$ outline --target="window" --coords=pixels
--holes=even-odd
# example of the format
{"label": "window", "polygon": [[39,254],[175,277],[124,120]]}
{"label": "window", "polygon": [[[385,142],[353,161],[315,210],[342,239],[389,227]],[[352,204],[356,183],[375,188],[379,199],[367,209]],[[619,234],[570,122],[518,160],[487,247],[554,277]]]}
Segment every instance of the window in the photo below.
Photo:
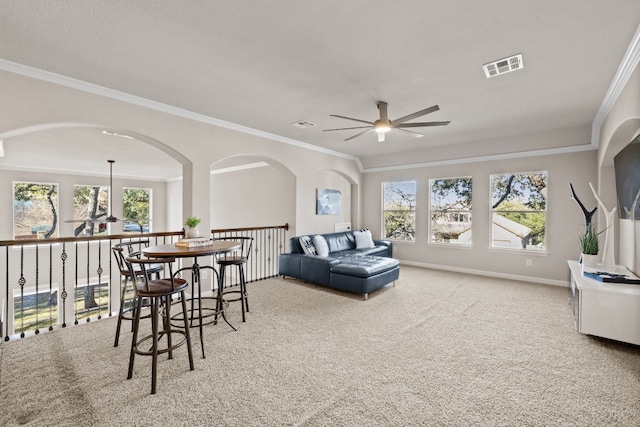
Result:
{"label": "window", "polygon": [[492,219],[492,247],[537,250],[546,250],[547,171],[491,175]]}
{"label": "window", "polygon": [[150,208],[151,204],[151,189],[145,188],[123,188],[123,215],[126,220],[123,226],[123,232],[150,232],[151,212]]}
{"label": "window", "polygon": [[431,234],[430,241],[437,243],[446,243],[467,245],[471,244],[472,177],[460,177],[458,178],[436,179],[430,180],[431,202]]}
{"label": "window", "polygon": [[57,237],[58,213],[58,185],[54,184],[23,182],[13,182],[13,229],[14,239],[51,238]]}
{"label": "window", "polygon": [[415,241],[415,217],[416,195],[416,181],[409,181],[407,182],[387,182],[383,183],[383,204],[384,238],[398,240]]}
{"label": "window", "polygon": [[74,185],[74,214],[73,218],[75,222],[74,231],[74,236],[89,236],[102,234],[106,234],[107,230],[106,223],[96,223],[88,221],[81,222],[86,219],[103,220],[108,216],[109,188],[100,186]]}

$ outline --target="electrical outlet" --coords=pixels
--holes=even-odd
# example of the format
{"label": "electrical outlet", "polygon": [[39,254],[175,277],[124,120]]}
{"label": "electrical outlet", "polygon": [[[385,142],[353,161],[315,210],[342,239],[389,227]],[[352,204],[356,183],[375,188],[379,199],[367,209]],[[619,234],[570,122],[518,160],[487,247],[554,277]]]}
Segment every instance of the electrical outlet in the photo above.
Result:
{"label": "electrical outlet", "polygon": [[526,266],[531,267],[532,265],[532,259],[528,259],[530,258],[526,259],[525,264],[526,262]]}
{"label": "electrical outlet", "polygon": [[203,270],[200,271],[201,277],[204,281],[205,280],[208,278],[208,271],[203,269]]}

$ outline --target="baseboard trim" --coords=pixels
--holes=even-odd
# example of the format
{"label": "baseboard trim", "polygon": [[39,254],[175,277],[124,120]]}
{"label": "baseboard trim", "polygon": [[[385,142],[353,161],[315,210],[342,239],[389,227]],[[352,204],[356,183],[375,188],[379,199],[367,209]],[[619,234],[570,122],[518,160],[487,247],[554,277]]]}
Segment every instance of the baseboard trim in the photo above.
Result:
{"label": "baseboard trim", "polygon": [[399,260],[401,265],[405,265],[440,270],[477,275],[489,277],[522,281],[542,284],[569,288],[569,282],[565,281],[518,275],[509,274],[487,271],[465,268],[417,262],[403,260]]}

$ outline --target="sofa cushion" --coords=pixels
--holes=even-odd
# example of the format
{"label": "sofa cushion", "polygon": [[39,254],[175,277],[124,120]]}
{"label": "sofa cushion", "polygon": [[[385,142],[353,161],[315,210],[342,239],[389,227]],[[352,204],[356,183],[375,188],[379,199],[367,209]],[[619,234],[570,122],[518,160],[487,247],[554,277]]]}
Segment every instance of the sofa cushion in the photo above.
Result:
{"label": "sofa cushion", "polygon": [[315,235],[313,238],[313,244],[315,247],[316,254],[320,256],[327,257],[329,256],[329,247],[327,241],[323,235]]}
{"label": "sofa cushion", "polygon": [[340,259],[340,263],[331,266],[331,273],[343,274],[352,276],[363,277],[368,277],[399,267],[399,261],[392,258],[354,254],[352,255],[346,255]]}
{"label": "sofa cushion", "polygon": [[356,245],[356,249],[361,249],[372,248],[375,246],[372,237],[370,230],[366,229],[367,230],[362,230],[354,231],[353,233],[355,237]]}
{"label": "sofa cushion", "polygon": [[307,254],[311,255],[315,255],[317,254],[316,249],[313,242],[311,237],[309,236],[300,236],[299,239],[300,244],[304,253]]}
{"label": "sofa cushion", "polygon": [[356,248],[355,247],[355,240],[352,232],[340,232],[336,233],[323,234],[326,239],[329,247],[329,252],[332,253]]}

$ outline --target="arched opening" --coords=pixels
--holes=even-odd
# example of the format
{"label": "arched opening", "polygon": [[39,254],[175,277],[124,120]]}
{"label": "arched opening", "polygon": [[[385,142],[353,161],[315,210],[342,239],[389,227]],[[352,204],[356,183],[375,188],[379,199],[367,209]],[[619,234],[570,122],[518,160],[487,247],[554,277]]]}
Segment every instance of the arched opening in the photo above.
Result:
{"label": "arched opening", "polygon": [[285,166],[276,160],[264,156],[246,155],[237,155],[220,160],[211,165],[210,189],[211,193],[211,223],[214,228],[228,228],[281,225],[285,223],[294,224],[296,216],[296,176]]}

